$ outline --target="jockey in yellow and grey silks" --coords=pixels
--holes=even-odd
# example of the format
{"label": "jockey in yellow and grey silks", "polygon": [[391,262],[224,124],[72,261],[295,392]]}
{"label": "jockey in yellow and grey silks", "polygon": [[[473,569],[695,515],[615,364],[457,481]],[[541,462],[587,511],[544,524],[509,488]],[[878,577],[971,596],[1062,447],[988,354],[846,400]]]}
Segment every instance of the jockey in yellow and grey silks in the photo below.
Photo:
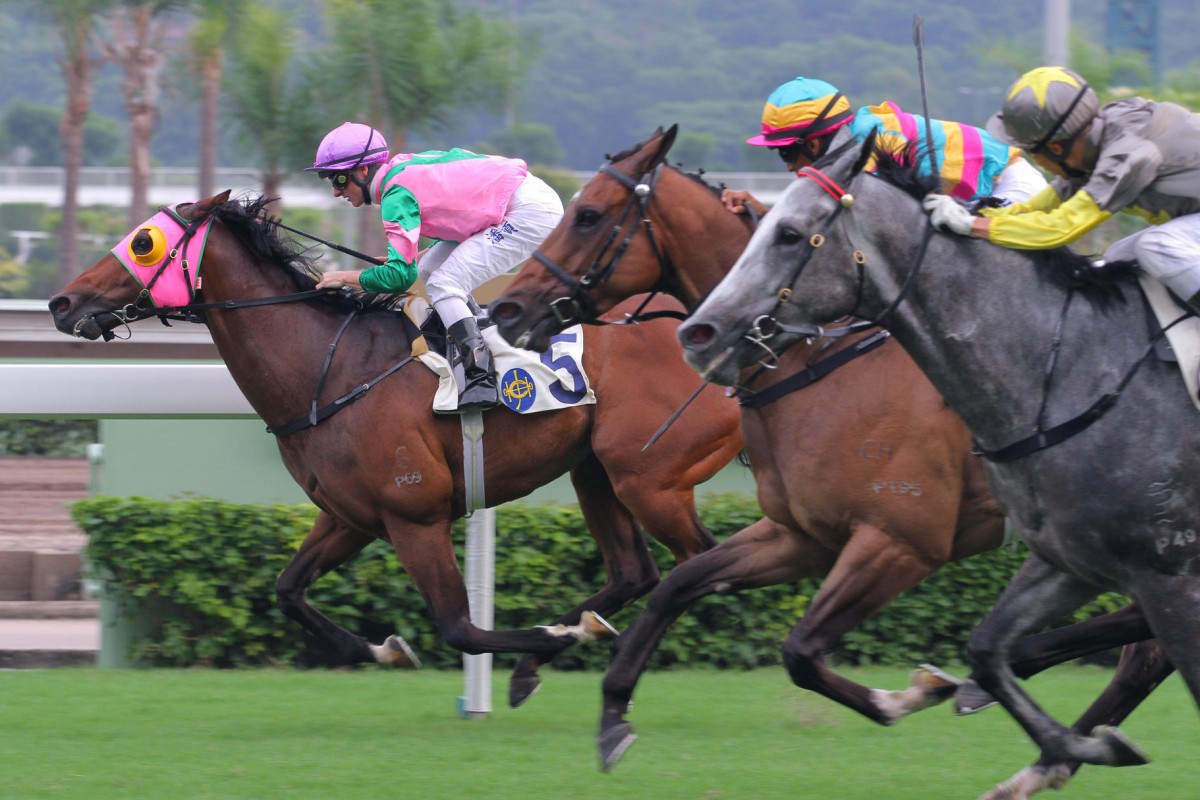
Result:
{"label": "jockey in yellow and grey silks", "polygon": [[[846,97],[832,85],[819,79],[798,77],[774,89],[763,108],[760,134],[746,140],[748,144],[775,149],[792,172],[813,162],[827,151],[834,136],[844,128],[860,142],[874,131],[881,146],[901,156],[913,141],[924,155],[921,169],[927,174],[932,171],[925,117],[908,113],[891,101],[854,110]],[[946,192],[964,200],[994,197],[1007,202],[1023,201],[1046,186],[1045,180],[1021,155],[1020,150],[996,140],[984,130],[956,122],[931,120],[932,152]],[[726,192],[724,198],[731,211],[749,200],[760,215],[767,210],[745,192]]]}
{"label": "jockey in yellow and grey silks", "polygon": [[984,212],[984,217],[973,217],[944,199],[926,198],[925,205],[936,225],[966,235],[974,235],[1011,248],[1044,249],[1070,244],[1122,210],[1144,218],[1153,226],[1115,242],[1105,253],[1106,260],[1136,259],[1144,269],[1200,314],[1200,116],[1174,104],[1132,97],[1101,106],[1095,93],[1080,75],[1063,67],[1042,67],[1026,73],[1011,86],[1001,109],[987,124],[993,134],[1028,151],[1039,163],[1058,177],[1050,186],[1026,202]]}
{"label": "jockey in yellow and grey silks", "polygon": [[[467,302],[471,292],[488,280],[509,271],[528,259],[563,216],[562,200],[545,182],[529,173],[525,161],[456,149],[391,155],[382,134],[366,124],[348,122],[328,133],[321,143],[311,170],[332,181],[334,197],[343,197],[356,206],[378,204],[388,244],[387,256],[379,264],[360,271],[333,271],[325,273],[317,288],[339,288],[348,284],[371,292],[401,292],[423,279],[432,304],[460,352],[466,382],[460,393],[459,409],[488,408],[499,404],[491,356]],[[420,237],[436,240],[426,251],[419,251]]]}

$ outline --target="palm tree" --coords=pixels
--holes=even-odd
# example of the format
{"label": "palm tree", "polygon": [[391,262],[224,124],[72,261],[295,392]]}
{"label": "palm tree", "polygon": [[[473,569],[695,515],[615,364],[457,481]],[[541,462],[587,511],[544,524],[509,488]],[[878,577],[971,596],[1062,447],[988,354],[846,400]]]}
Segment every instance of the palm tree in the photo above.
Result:
{"label": "palm tree", "polygon": [[126,110],[129,116],[130,176],[131,199],[129,211],[129,223],[131,227],[138,225],[147,216],[151,158],[150,145],[158,120],[161,70],[172,47],[177,45],[180,26],[171,12],[187,7],[191,0],[113,0],[109,5],[108,22],[100,39],[101,50],[108,58],[119,66],[124,76],[121,92]]}
{"label": "palm tree", "polygon": [[[279,197],[282,182],[310,157],[321,128],[312,104],[312,87],[320,79],[315,73],[307,72],[308,64],[297,64],[296,31],[285,12],[266,6],[246,6],[235,33],[229,40],[229,62],[223,82],[225,97],[243,157],[250,155],[259,165],[262,191],[265,196]],[[273,203],[272,214],[280,214],[278,203]]]}
{"label": "palm tree", "polygon": [[[331,43],[321,56],[321,70],[337,93],[322,98],[321,106],[338,118],[327,121],[327,129],[344,120],[365,121],[382,130],[394,153],[405,151],[410,132],[431,133],[447,125],[455,111],[469,107],[501,112],[521,69],[512,56],[515,38],[511,24],[495,19],[485,20],[476,12],[459,12],[443,0],[328,0],[325,5]],[[378,227],[366,215],[361,215],[360,238],[367,241]]]}
{"label": "palm tree", "polygon": [[231,30],[236,28],[237,19],[244,5],[240,0],[200,0],[196,9],[198,16],[190,38],[190,54],[200,87],[201,101],[198,165],[198,197],[208,197],[215,193],[222,76],[226,54],[226,40]]}
{"label": "palm tree", "polygon": [[94,91],[94,71],[104,60],[96,51],[94,19],[111,5],[114,0],[29,0],[19,4],[32,11],[55,30],[61,48],[57,60],[66,84],[66,102],[59,126],[64,158],[64,187],[56,288],[64,286],[79,273],[78,254],[79,207],[78,194],[84,155],[84,131]]}

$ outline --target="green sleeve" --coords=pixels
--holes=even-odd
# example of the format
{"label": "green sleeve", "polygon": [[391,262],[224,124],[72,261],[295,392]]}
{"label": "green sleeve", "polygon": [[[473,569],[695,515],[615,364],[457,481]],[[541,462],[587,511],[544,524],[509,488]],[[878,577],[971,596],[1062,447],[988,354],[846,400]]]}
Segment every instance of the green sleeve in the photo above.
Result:
{"label": "green sleeve", "polygon": [[385,264],[368,267],[360,273],[360,282],[363,289],[368,292],[375,293],[393,293],[405,291],[417,280],[417,267],[416,262],[405,262],[390,245],[388,251],[388,260]]}

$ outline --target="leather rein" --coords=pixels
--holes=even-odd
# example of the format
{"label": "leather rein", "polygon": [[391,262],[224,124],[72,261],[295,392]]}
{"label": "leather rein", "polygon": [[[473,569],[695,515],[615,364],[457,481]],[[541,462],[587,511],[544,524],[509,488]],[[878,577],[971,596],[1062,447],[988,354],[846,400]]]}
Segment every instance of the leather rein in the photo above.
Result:
{"label": "leather rein", "polygon": [[[186,219],[169,207],[160,206],[158,210],[167,214],[181,229],[180,237],[151,279],[147,281],[134,301],[118,309],[98,313],[113,315],[128,328],[129,323],[155,316],[166,326],[172,320],[203,324],[205,320],[200,312],[212,310],[233,310],[306,301],[330,295],[331,290],[310,290],[261,298],[215,302],[196,301],[203,289],[197,263],[194,278],[184,253],[188,242],[210,218]],[[355,304],[338,330],[327,350],[320,374],[312,395],[308,414],[281,426],[266,428],[267,432],[280,436],[285,436],[316,425],[365,395],[370,389],[414,359],[411,354],[372,379],[355,387],[326,405],[318,407],[318,399],[327,379],[338,343],[351,322],[360,314],[364,306],[348,289],[336,290]],[[153,301],[152,288],[173,262],[183,271],[189,291],[190,302],[180,305],[159,306]],[[407,337],[411,343],[421,333],[406,314],[401,314]],[[85,320],[96,318],[97,313],[81,318],[74,328],[77,332]],[[101,334],[106,341],[115,338],[109,329]],[[263,224],[274,224],[273,220],[263,217]]]}
{"label": "leather rein", "polygon": [[[1044,418],[1067,315],[1074,291],[1068,289],[1052,341],[1043,377],[1042,395],[1033,434],[1002,447],[991,449],[982,447],[976,440],[973,450],[975,454],[997,463],[1011,462],[1063,442],[1088,428],[1111,408],[1140,368],[1154,351],[1157,340],[1165,336],[1167,329],[1181,321],[1183,316],[1154,335],[1144,352],[1134,363],[1112,391],[1105,393],[1081,413],[1062,423],[1046,428]],[[759,317],[745,337],[766,348],[761,339],[768,339],[780,330],[818,337],[832,335],[818,326],[802,326],[790,328],[777,322],[774,317],[778,310],[791,301],[794,285],[812,257],[825,241],[824,231],[810,235],[808,248],[787,280],[776,293],[776,304],[772,311]],[[909,291],[922,263],[934,230],[932,223],[927,217],[925,230],[912,264],[895,299],[869,325],[881,325],[890,318]],[[841,212],[854,206],[854,197],[816,167],[803,167],[796,176],[811,178],[839,203],[826,222],[823,230],[828,230]],[[853,254],[858,276],[855,310],[861,305],[865,278],[865,255],[857,248]]]}

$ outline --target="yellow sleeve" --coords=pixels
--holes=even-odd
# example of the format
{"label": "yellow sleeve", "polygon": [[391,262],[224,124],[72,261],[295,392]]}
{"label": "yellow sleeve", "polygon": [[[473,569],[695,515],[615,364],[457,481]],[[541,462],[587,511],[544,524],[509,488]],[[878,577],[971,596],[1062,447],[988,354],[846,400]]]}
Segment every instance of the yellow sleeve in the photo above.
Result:
{"label": "yellow sleeve", "polygon": [[[1069,199],[1049,209],[1032,208],[1026,211],[989,216],[988,240],[993,243],[1016,249],[1048,249],[1068,245],[1110,218],[1112,214],[1101,209],[1086,191],[1079,191]],[[1025,203],[1002,209],[1006,211],[1023,206],[1031,206],[1043,200],[1047,190],[1043,190]]]}
{"label": "yellow sleeve", "polygon": [[992,217],[1026,213],[1036,211],[1048,211],[1062,204],[1062,200],[1053,184],[1048,185],[1025,201],[1000,207],[981,209],[979,213],[984,216]]}

